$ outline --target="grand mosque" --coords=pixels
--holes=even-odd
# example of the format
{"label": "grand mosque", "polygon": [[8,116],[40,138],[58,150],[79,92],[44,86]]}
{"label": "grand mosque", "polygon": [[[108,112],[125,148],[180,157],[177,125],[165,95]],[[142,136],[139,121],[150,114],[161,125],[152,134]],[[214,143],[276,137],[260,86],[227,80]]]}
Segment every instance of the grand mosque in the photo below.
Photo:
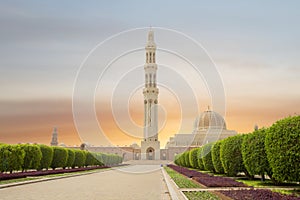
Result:
{"label": "grand mosque", "polygon": [[[198,116],[196,116],[192,133],[188,134],[176,134],[172,137],[170,137],[164,149],[160,149],[160,142],[158,136],[158,113],[157,109],[159,90],[157,86],[156,74],[158,69],[156,62],[156,45],[154,39],[154,33],[151,29],[148,34],[148,38],[145,49],[146,53],[146,61],[144,66],[145,76],[145,84],[143,89],[144,103],[144,137],[140,145],[136,144],[133,144],[129,146],[119,147],[99,147],[84,145],[84,144],[76,148],[84,148],[90,151],[95,152],[113,153],[122,156],[124,161],[135,160],[173,160],[176,155],[186,150],[204,145],[204,144],[229,137],[237,134],[237,132],[233,130],[227,130],[225,121],[223,117],[209,108]],[[53,146],[58,145],[57,135],[57,129],[54,127],[51,144]]]}

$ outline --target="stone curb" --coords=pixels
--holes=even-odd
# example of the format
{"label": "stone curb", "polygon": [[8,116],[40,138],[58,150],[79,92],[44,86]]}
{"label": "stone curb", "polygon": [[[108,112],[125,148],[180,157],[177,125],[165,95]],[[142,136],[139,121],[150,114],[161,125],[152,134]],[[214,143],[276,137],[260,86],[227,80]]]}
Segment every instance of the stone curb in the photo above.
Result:
{"label": "stone curb", "polygon": [[181,192],[176,184],[171,178],[165,170],[164,168],[161,168],[165,181],[167,185],[168,190],[172,200],[185,200],[187,199],[183,193]]}

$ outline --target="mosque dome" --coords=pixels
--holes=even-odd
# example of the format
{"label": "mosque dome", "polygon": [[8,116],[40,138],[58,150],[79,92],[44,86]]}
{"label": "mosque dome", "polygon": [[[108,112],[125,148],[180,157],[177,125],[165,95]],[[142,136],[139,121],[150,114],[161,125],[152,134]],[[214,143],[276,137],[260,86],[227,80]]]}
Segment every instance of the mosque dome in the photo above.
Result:
{"label": "mosque dome", "polygon": [[194,123],[194,129],[197,130],[216,129],[222,129],[226,130],[226,123],[224,119],[219,113],[209,110],[207,110],[199,115],[196,119]]}

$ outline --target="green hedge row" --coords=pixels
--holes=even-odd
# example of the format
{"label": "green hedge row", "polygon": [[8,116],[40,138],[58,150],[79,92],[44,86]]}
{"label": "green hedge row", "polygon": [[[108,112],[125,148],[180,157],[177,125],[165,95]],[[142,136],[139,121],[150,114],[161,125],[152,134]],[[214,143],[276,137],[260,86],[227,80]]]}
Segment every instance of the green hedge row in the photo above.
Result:
{"label": "green hedge row", "polygon": [[175,164],[186,167],[190,167],[222,174],[224,173],[230,176],[235,176],[240,172],[245,173],[249,178],[253,178],[254,175],[260,175],[264,179],[266,173],[275,183],[286,181],[297,182],[300,180],[300,116],[293,116],[277,121],[269,128],[260,129],[248,134],[238,135],[234,136],[190,150],[177,155],[175,158]]}
{"label": "green hedge row", "polygon": [[44,169],[48,170],[50,168],[54,169],[59,168],[69,168],[93,166],[109,166],[116,165],[122,163],[122,157],[115,154],[95,153],[90,152],[81,150],[65,148],[61,147],[52,147],[41,144],[42,145],[32,144],[22,144],[14,145],[4,144],[0,144],[0,172],[8,172],[12,173],[13,171],[40,170]]}

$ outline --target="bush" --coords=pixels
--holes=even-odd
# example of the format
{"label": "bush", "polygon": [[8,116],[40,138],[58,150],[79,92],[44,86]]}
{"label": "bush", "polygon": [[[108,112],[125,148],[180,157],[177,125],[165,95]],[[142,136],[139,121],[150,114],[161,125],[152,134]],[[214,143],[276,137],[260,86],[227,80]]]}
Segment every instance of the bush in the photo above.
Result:
{"label": "bush", "polygon": [[278,121],[274,124],[268,129],[265,142],[265,146],[268,160],[273,173],[273,178],[278,181],[300,181],[300,147],[299,143],[300,139],[300,116],[295,116],[293,117],[288,117],[284,119]]}
{"label": "bush", "polygon": [[50,147],[46,145],[40,144],[42,145],[39,145],[42,155],[42,157],[40,161],[39,171],[40,170],[41,170],[45,168],[47,171],[50,166],[52,162],[53,156],[53,148]]}
{"label": "bush", "polygon": [[198,160],[197,156],[198,150],[200,148],[195,148],[191,150],[190,149],[189,157],[189,161],[192,168],[199,168],[198,165]]}
{"label": "bush", "polygon": [[86,157],[86,156],[83,150],[74,150],[75,154],[75,159],[73,163],[72,168],[79,167],[83,167],[85,163]]}
{"label": "bush", "polygon": [[212,160],[211,151],[213,144],[214,143],[209,143],[205,145],[204,145],[202,150],[202,154],[203,158],[202,159],[204,167],[205,170],[209,171],[214,172],[214,168]]}
{"label": "bush", "polygon": [[186,167],[191,167],[189,159],[189,155],[190,151],[186,151],[184,154],[185,166]]}
{"label": "bush", "polygon": [[266,129],[260,129],[252,133],[244,135],[242,145],[241,151],[242,151],[243,162],[246,168],[250,175],[262,175],[262,176],[264,180],[264,175],[266,171],[271,178],[272,176],[267,157],[265,150],[265,143]]}
{"label": "bush", "polygon": [[26,144],[22,144],[21,147],[24,150],[25,154],[24,161],[22,166],[22,170],[25,171],[29,169],[39,169],[40,162],[42,157],[42,153],[38,145]]}
{"label": "bush", "polygon": [[95,158],[95,165],[102,166],[104,165],[102,158],[102,153],[96,153],[94,154]]}
{"label": "bush", "polygon": [[66,148],[58,147],[52,147],[53,149],[53,159],[51,164],[51,168],[54,170],[56,168],[60,168],[61,166],[61,168],[65,167],[67,162],[68,156],[68,152]]}
{"label": "bush", "polygon": [[211,153],[213,165],[216,172],[222,174],[224,173],[224,169],[222,165],[222,163],[220,157],[220,148],[222,141],[221,139],[220,141],[218,141],[213,145]]}
{"label": "bush", "polygon": [[72,167],[75,159],[75,153],[73,149],[67,149],[68,153],[68,158],[65,166],[64,167],[64,168],[68,167]]}
{"label": "bush", "polygon": [[242,156],[241,151],[241,146],[243,139],[243,135],[238,135],[230,137],[229,137],[223,140],[223,141],[220,148],[220,156],[223,168],[224,168],[225,173],[229,176],[236,176],[238,172],[246,171],[244,169],[244,168]]}
{"label": "bush", "polygon": [[93,166],[95,163],[95,158],[93,154],[93,153],[86,151],[86,155],[85,166]]}
{"label": "bush", "polygon": [[1,144],[0,147],[0,171],[3,172],[9,172],[11,173],[16,170],[20,170],[22,168],[24,161],[25,153],[23,149],[22,149],[20,145],[11,145]]}
{"label": "bush", "polygon": [[198,167],[200,170],[204,170],[204,166],[202,158],[203,157],[202,153],[203,147],[202,147],[198,148],[197,156],[198,158]]}

